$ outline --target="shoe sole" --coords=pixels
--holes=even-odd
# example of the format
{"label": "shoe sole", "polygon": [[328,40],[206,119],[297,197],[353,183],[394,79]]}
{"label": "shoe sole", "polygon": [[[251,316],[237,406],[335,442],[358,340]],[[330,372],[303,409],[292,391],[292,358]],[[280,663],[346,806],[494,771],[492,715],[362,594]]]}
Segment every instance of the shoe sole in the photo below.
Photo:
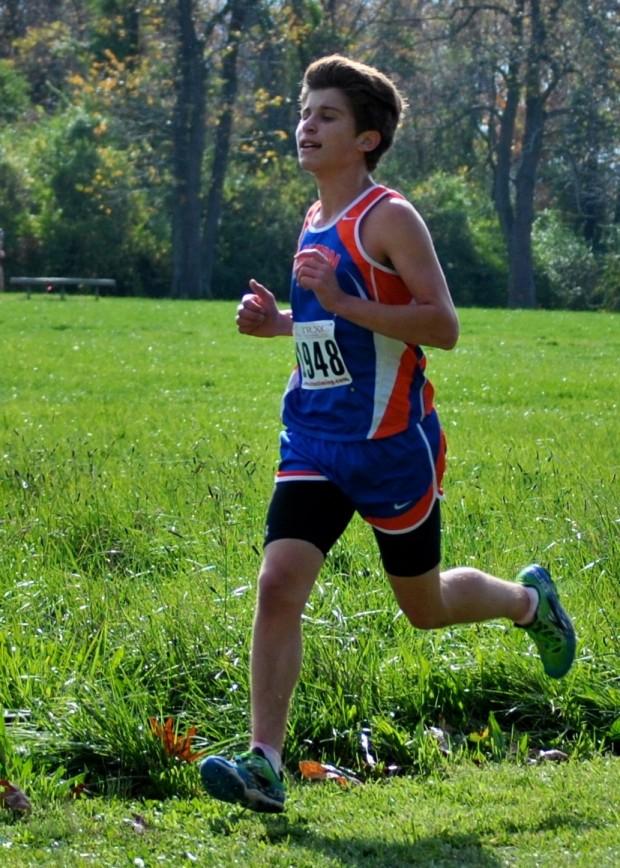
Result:
{"label": "shoe sole", "polygon": [[284,811],[284,803],[271,799],[262,792],[254,788],[249,788],[241,777],[233,767],[211,761],[203,765],[200,770],[203,784],[207,792],[216,799],[230,803],[239,804],[256,812],[277,813]]}

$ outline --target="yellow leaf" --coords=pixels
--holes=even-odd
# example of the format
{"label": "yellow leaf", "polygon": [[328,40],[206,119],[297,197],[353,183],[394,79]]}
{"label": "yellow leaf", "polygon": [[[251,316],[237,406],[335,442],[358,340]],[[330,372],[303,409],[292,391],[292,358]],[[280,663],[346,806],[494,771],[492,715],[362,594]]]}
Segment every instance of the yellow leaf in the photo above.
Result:
{"label": "yellow leaf", "polygon": [[299,768],[302,778],[315,781],[328,780],[333,780],[341,786],[346,788],[350,784],[359,784],[362,782],[349,772],[332,765],[311,760],[299,761]]}

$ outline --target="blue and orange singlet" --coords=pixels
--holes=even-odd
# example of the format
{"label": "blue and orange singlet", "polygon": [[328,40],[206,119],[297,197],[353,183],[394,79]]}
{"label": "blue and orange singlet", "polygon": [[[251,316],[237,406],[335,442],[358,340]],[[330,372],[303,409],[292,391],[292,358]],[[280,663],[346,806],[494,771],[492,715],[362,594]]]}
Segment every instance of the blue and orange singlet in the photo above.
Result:
{"label": "blue and orange singlet", "polygon": [[[288,430],[332,440],[351,441],[382,438],[402,432],[422,421],[433,409],[433,388],[425,376],[426,359],[420,347],[380,335],[326,311],[313,292],[305,290],[292,277],[291,302],[297,362],[284,395],[283,420]],[[396,271],[373,260],[362,248],[360,237],[362,221],[372,207],[385,197],[402,198],[401,194],[376,184],[364,192],[327,226],[315,227],[314,222],[321,203],[317,202],[307,212],[297,249],[316,248],[324,254],[335,269],[340,288],[352,295],[389,304],[416,303]]]}

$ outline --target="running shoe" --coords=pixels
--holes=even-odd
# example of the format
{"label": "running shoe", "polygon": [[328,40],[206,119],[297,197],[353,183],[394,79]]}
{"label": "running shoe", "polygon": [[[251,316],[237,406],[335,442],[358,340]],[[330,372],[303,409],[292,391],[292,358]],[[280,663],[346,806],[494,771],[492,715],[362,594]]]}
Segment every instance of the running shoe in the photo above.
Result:
{"label": "running shoe", "polygon": [[554,678],[560,678],[568,672],[574,660],[576,648],[576,639],[574,629],[569,617],[561,605],[555,586],[547,570],[534,563],[522,570],[517,578],[522,585],[535,589],[539,596],[539,602],[534,619],[531,624],[521,625],[532,638],[538,649],[544,669],[547,675]]}
{"label": "running shoe", "polygon": [[206,790],[213,797],[220,800],[241,805],[258,812],[282,812],[284,808],[285,792],[282,774],[276,773],[260,748],[255,748],[230,760],[220,756],[208,756],[200,765],[201,779]]}

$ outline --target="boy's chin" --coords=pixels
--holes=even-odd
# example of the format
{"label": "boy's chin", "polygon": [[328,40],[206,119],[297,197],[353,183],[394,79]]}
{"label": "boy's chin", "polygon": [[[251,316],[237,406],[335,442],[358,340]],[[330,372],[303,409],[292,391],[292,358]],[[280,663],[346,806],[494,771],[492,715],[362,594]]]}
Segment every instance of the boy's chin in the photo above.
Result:
{"label": "boy's chin", "polygon": [[312,173],[317,172],[318,166],[311,160],[307,159],[306,155],[298,155],[298,164],[302,170]]}

